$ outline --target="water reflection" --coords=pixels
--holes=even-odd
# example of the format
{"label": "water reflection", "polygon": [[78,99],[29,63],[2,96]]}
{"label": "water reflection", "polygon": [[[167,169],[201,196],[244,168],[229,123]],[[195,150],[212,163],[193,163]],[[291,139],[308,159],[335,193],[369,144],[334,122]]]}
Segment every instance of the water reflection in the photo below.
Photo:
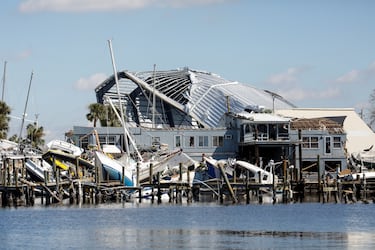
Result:
{"label": "water reflection", "polygon": [[135,229],[113,228],[110,230],[104,230],[96,233],[97,246],[116,249],[121,248],[125,246],[140,249],[168,249],[166,248],[181,249],[212,248],[213,249],[242,249],[277,248],[298,249],[321,248],[355,248],[359,247],[364,248],[374,246],[374,234],[364,233],[323,232],[301,232],[259,231],[213,230],[208,230],[194,229],[190,230],[182,229]]}
{"label": "water reflection", "polygon": [[43,249],[47,248],[62,249],[70,248],[75,249],[237,249],[345,249],[349,248],[358,249],[373,249],[375,245],[375,219],[372,205],[308,204],[232,206],[206,205],[198,205],[180,206],[174,205],[154,206],[147,204],[140,206],[111,204],[92,207],[62,207],[11,209],[0,209],[0,235],[1,249]]}

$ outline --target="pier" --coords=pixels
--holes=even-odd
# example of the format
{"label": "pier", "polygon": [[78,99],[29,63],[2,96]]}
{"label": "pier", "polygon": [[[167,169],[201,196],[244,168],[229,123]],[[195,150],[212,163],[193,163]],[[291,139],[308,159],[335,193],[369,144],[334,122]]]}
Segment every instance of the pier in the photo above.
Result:
{"label": "pier", "polygon": [[100,170],[95,168],[89,171],[78,164],[72,170],[68,170],[68,176],[61,175],[62,170],[53,163],[53,173],[44,173],[44,181],[33,181],[26,167],[26,162],[29,157],[24,155],[8,155],[2,157],[1,161],[0,184],[1,206],[34,206],[36,198],[40,198],[40,203],[46,205],[63,203],[67,201],[71,204],[79,203],[86,204],[97,204],[112,201],[128,201],[132,198],[141,202],[145,199],[157,202],[162,202],[162,194],[169,194],[169,202],[181,203],[183,195],[187,197],[187,202],[192,202],[192,193],[190,185],[190,172],[188,171],[188,177],[187,181],[182,181],[182,175],[175,181],[165,181],[160,179],[160,173],[153,174],[152,169],[152,165],[150,165],[150,175],[147,181],[142,183],[137,179],[137,186],[125,186],[123,181],[104,179],[99,177]]}
{"label": "pier", "polygon": [[[8,155],[1,158],[0,184],[1,206],[33,206],[37,198],[44,205],[68,203],[73,204],[97,204],[107,202],[127,202],[132,200],[140,203],[146,200],[157,203],[165,202],[182,203],[184,199],[186,202],[213,201],[221,203],[242,203],[246,204],[255,203],[282,203],[315,201],[324,203],[331,202],[340,203],[373,202],[375,193],[375,180],[358,177],[352,180],[332,179],[317,174],[304,174],[302,178],[291,169],[285,170],[285,176],[270,184],[255,181],[247,175],[243,178],[229,178],[221,168],[221,178],[211,179],[205,181],[191,180],[190,173],[194,169],[188,168],[187,174],[188,178],[184,182],[181,174],[175,181],[161,179],[160,172],[154,173],[150,164],[149,177],[141,183],[138,179],[135,186],[125,186],[123,181],[117,181],[99,177],[99,169],[87,169],[76,161],[77,165],[68,170],[67,176],[62,175],[62,171],[55,163],[53,167],[53,173],[44,173],[44,181],[33,181],[26,168],[26,162],[29,156],[21,155]],[[180,173],[182,173],[182,167],[180,163]]]}

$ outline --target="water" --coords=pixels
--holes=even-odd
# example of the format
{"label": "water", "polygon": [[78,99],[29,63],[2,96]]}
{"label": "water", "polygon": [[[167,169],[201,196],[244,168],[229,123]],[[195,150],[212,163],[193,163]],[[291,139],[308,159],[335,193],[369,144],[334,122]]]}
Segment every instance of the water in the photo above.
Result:
{"label": "water", "polygon": [[107,203],[94,206],[37,206],[26,208],[0,208],[0,249],[7,249],[319,249],[375,249],[375,204],[331,204],[311,203],[264,205],[219,205],[215,203],[197,203],[177,205],[176,204],[122,203],[111,204]]}

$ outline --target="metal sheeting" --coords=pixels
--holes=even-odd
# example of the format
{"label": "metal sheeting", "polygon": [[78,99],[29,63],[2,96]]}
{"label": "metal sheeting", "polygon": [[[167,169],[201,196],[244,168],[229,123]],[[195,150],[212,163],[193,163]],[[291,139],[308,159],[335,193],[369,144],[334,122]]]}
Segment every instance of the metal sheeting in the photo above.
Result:
{"label": "metal sheeting", "polygon": [[[287,109],[295,107],[280,96],[271,92],[259,89],[250,85],[226,80],[215,74],[203,71],[194,70],[187,68],[180,69],[165,71],[127,72],[123,71],[118,73],[121,95],[124,102],[128,104],[127,109],[132,108],[137,110],[137,112],[131,112],[134,116],[140,109],[134,101],[135,96],[152,106],[152,96],[154,95],[161,100],[174,108],[184,112],[191,118],[185,120],[190,122],[195,121],[205,127],[218,127],[220,119],[224,113],[230,111],[236,113],[243,111],[248,106],[262,106],[266,109]],[[96,88],[97,101],[103,104],[104,96],[108,96],[112,99],[117,99],[115,82],[113,75]],[[160,113],[166,112],[158,108],[162,105],[157,105],[156,111]],[[137,115],[150,118],[151,115],[143,113]],[[145,83],[150,86],[144,86]],[[189,125],[193,126],[194,122]]]}

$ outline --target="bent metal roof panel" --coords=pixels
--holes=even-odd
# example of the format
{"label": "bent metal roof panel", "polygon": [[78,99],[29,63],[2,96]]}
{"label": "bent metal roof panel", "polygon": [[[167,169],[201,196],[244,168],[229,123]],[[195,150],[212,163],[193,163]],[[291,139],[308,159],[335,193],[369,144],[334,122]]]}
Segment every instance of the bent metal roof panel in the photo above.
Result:
{"label": "bent metal roof panel", "polygon": [[[149,96],[155,96],[172,107],[178,110],[185,115],[189,116],[203,127],[218,127],[220,120],[224,113],[230,111],[234,113],[241,112],[247,107],[261,107],[267,109],[288,109],[295,106],[276,93],[257,88],[253,86],[235,81],[230,81],[212,73],[186,68],[174,70],[162,71],[130,72],[126,71],[118,72],[119,86],[119,90],[122,101],[125,103],[133,102],[134,106],[139,105],[140,101],[136,101],[135,96],[142,94],[146,99],[150,100]],[[106,96],[115,101],[118,100],[117,89],[113,75],[102,83],[95,89],[98,103],[104,103]]]}

